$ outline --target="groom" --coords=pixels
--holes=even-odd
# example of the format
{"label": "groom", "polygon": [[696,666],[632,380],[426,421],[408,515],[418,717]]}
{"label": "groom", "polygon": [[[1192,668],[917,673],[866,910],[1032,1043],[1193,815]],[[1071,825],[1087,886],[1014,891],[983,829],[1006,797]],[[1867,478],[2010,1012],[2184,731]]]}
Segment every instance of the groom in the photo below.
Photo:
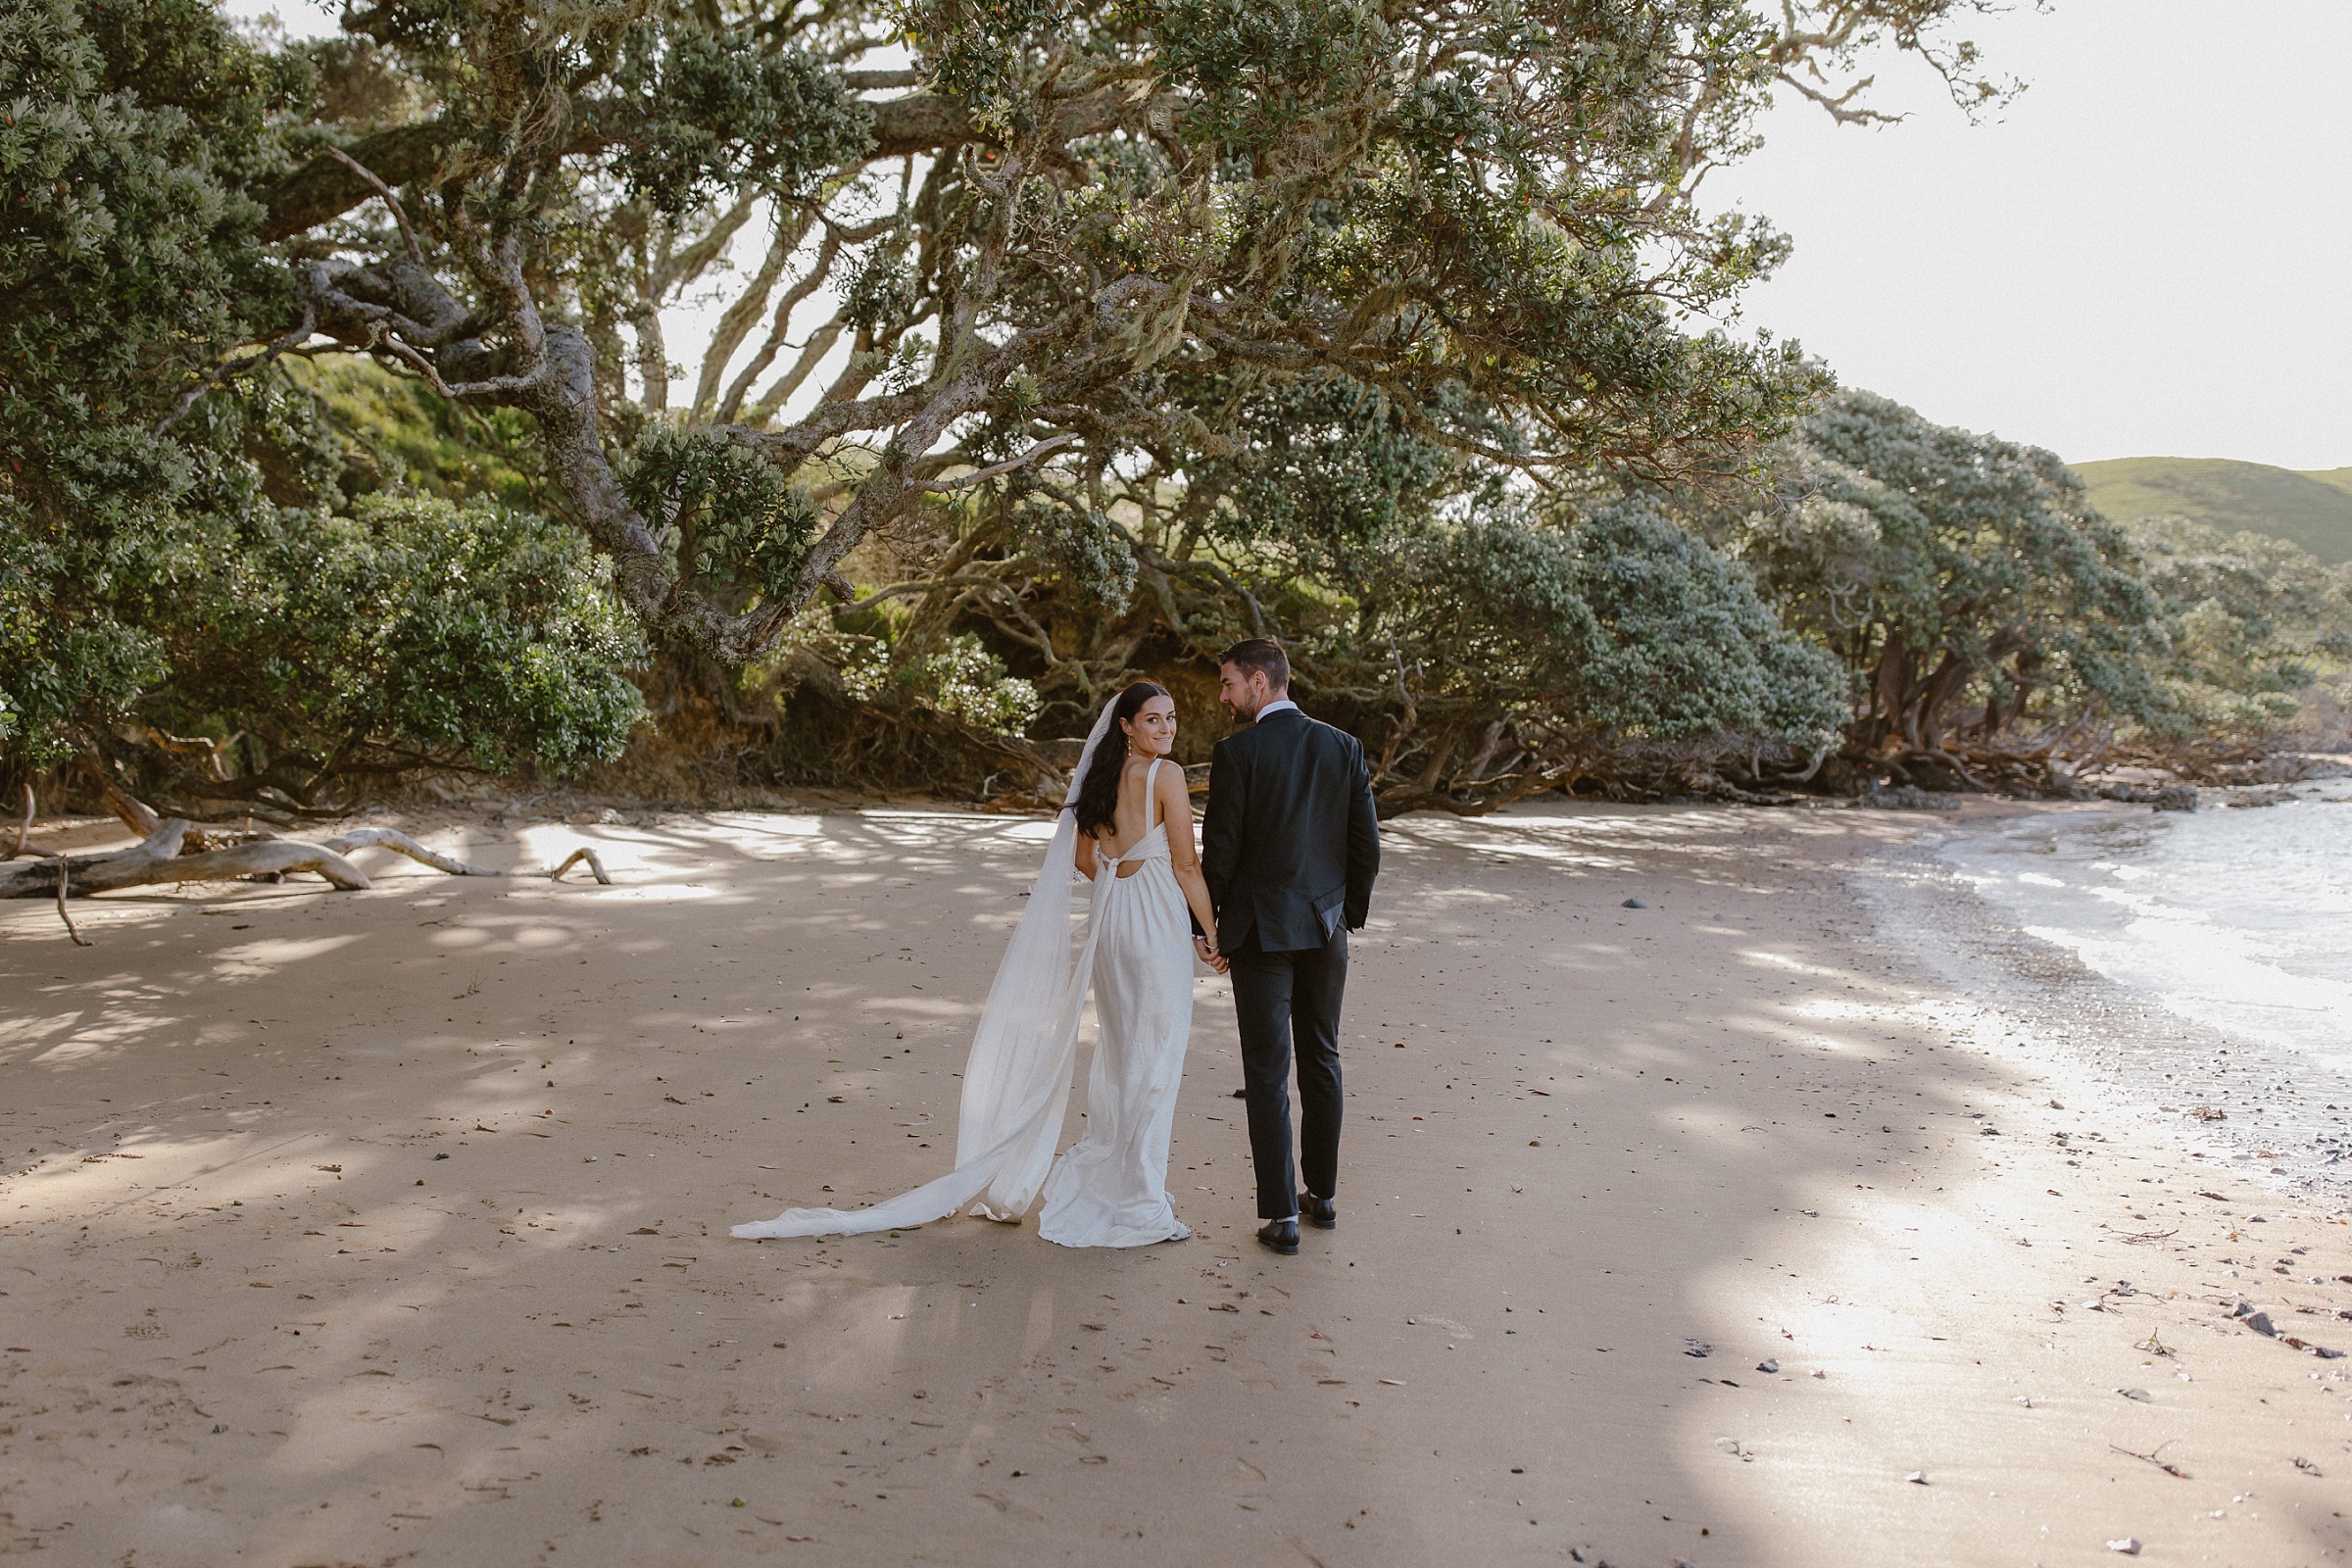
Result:
{"label": "groom", "polygon": [[[1280,1254],[1298,1253],[1299,1214],[1319,1228],[1332,1230],[1343,1097],[1337,1036],[1348,963],[1347,932],[1364,926],[1379,860],[1377,817],[1362,747],[1351,735],[1306,716],[1288,697],[1289,662],[1272,640],[1250,638],[1222,654],[1220,700],[1249,726],[1217,744],[1213,753],[1201,861],[1218,926],[1215,952],[1196,938],[1203,961],[1221,956],[1230,962],[1243,1052],[1248,1116],[1262,1225],[1257,1240]],[[1289,1089],[1293,1052],[1297,1054],[1300,1103],[1299,1157],[1306,1188],[1300,1192],[1294,1173]]]}

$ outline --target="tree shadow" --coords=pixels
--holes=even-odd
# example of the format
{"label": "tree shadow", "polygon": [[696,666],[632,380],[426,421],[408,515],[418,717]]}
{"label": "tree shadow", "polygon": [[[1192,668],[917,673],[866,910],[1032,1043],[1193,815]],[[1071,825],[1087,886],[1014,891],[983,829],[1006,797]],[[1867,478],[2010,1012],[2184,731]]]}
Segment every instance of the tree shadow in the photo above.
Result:
{"label": "tree shadow", "polygon": [[[1202,980],[1169,1179],[1195,1240],[1130,1252],[1070,1252],[983,1221],[832,1243],[737,1243],[725,1227],[800,1202],[857,1204],[935,1175],[951,1162],[962,1048],[1047,835],[1043,821],[921,809],[803,817],[727,813],[594,832],[618,887],[454,879],[389,866],[373,892],[142,895],[94,953],[42,942],[37,909],[0,914],[0,1066],[15,1087],[0,1117],[5,1206],[13,1327],[0,1411],[42,1455],[4,1494],[17,1529],[95,1553],[256,1540],[291,1563],[432,1550],[505,1561],[543,1549],[694,1563],[810,1547],[830,1560],[1009,1562],[1114,1547],[1144,1560],[1562,1561],[1807,1562],[1813,1542],[1777,1488],[1799,1487],[1811,1516],[1916,1542],[1951,1517],[1945,1494],[1888,1522],[1882,1483],[1912,1429],[1900,1380],[1970,1398],[1933,1343],[1946,1296],[1886,1268],[1914,1224],[1996,1287],[2009,1268],[1951,1208],[1982,1160],[1948,1131],[2017,1088],[2014,1076],[1901,1020],[1917,993],[1866,944],[1807,822],[1733,811],[1568,811],[1392,822],[1376,921],[1357,942],[1344,1048],[1350,1099],[1340,1227],[1284,1260],[1258,1250],[1226,989]],[[1903,832],[1856,815],[1837,855]],[[541,856],[540,829],[467,855]]]}

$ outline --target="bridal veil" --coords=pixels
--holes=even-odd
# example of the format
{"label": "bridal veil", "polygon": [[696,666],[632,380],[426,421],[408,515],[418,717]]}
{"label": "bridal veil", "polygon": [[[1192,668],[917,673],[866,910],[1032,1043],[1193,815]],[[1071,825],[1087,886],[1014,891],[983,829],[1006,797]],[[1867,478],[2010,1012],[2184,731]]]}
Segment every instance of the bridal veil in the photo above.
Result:
{"label": "bridal veil", "polygon": [[1071,1085],[1077,1034],[1091,975],[1096,922],[1072,932],[1076,825],[1074,806],[1088,767],[1112,721],[1112,704],[1105,703],[1073,772],[1055,829],[978,1020],[964,1074],[955,1168],[931,1182],[864,1209],[794,1208],[770,1220],[732,1227],[735,1238],[760,1239],[863,1234],[925,1224],[964,1210],[1004,1222],[1020,1220],[1035,1200],[1054,1158]]}

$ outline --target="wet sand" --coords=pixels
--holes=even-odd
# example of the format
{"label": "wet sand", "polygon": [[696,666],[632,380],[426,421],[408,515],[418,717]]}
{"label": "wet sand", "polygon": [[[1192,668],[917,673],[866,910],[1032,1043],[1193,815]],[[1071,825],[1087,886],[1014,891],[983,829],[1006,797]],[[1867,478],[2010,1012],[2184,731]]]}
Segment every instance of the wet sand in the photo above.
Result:
{"label": "wet sand", "polygon": [[1227,987],[1204,975],[1170,1176],[1195,1240],[1128,1253],[1071,1252],[982,1221],[833,1244],[733,1242],[725,1227],[800,1202],[858,1202],[934,1175],[951,1158],[959,1051],[1045,832],[1029,820],[919,808],[507,829],[443,817],[429,841],[493,864],[542,864],[595,841],[618,885],[447,879],[370,849],[373,892],[334,895],[316,882],[112,895],[75,907],[92,949],[73,948],[45,904],[0,908],[0,1550],[70,1564],[1135,1563],[1881,1565],[2107,1563],[2126,1540],[2148,1561],[2277,1567],[2343,1561],[2352,1545],[2352,1369],[2229,1316],[2242,1298],[2309,1347],[2352,1348],[2352,1230],[2340,1205],[2193,1157],[2179,1131],[1986,1036],[1981,1006],[1878,936],[1853,881],[1866,857],[1944,824],[1859,810],[1543,808],[1471,822],[1420,815],[1388,824],[1387,867],[1349,989],[1342,1224],[1286,1260],[1257,1250]]}

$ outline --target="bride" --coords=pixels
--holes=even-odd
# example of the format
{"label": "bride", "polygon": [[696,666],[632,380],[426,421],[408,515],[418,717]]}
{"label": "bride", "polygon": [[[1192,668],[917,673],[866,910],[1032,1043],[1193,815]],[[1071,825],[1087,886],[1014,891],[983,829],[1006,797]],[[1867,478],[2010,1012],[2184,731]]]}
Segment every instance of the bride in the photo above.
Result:
{"label": "bride", "polygon": [[[1191,1024],[1194,955],[1224,970],[1211,937],[1196,943],[1190,924],[1212,933],[1216,926],[1197,851],[1183,769],[1164,763],[1178,731],[1173,699],[1157,684],[1138,680],[1106,705],[1088,738],[1048,852],[978,1022],[964,1079],[956,1168],[940,1178],[864,1210],[792,1209],[772,1220],[733,1227],[733,1236],[754,1239],[858,1234],[917,1226],[960,1211],[1015,1223],[1039,1200],[1039,1234],[1069,1247],[1133,1247],[1188,1237],[1164,1189],[1173,1116]],[[1101,1031],[1090,1080],[1087,1134],[1054,1161],[1054,1151],[1067,1101],[1082,1006],[1092,984]],[[1091,909],[1075,933],[1070,926],[1073,871],[1092,885]]]}

